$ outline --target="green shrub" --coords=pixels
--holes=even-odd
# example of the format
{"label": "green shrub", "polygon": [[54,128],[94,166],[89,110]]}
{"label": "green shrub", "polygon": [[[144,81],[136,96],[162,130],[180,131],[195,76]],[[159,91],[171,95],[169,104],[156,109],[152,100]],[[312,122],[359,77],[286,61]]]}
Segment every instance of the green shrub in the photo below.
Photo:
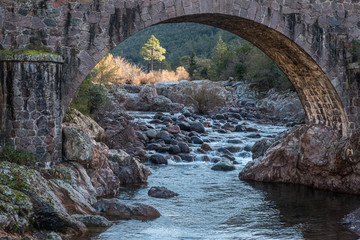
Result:
{"label": "green shrub", "polygon": [[37,168],[37,164],[40,160],[35,156],[23,150],[17,150],[11,146],[4,146],[1,151],[0,154],[0,161],[6,161],[14,163],[32,168]]}
{"label": "green shrub", "polygon": [[103,105],[106,99],[105,90],[100,86],[92,83],[91,78],[87,77],[80,86],[69,107],[70,108],[72,108],[76,109],[85,115],[92,115],[102,108]]}

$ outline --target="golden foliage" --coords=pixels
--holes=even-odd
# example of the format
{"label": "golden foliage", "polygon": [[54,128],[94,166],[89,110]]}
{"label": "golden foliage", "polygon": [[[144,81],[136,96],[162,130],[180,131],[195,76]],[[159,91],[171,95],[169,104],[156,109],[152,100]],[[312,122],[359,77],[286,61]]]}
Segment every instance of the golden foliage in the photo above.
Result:
{"label": "golden foliage", "polygon": [[177,81],[182,80],[189,79],[189,75],[184,67],[177,67],[176,72],[165,70],[157,71],[153,71],[146,73],[138,66],[130,63],[123,58],[119,57],[113,57],[110,53],[102,60],[99,63],[92,71],[90,74],[93,82],[103,83],[108,84],[129,84],[138,85],[149,84],[153,84],[157,82],[168,81]]}

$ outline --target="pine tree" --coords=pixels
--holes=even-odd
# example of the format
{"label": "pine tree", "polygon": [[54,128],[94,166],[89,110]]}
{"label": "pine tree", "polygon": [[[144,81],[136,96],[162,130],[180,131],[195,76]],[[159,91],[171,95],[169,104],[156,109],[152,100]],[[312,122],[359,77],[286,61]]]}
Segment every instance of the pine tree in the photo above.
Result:
{"label": "pine tree", "polygon": [[193,52],[190,58],[188,71],[190,75],[190,77],[194,77],[194,73],[195,73],[197,67],[196,64],[196,54],[197,53]]}
{"label": "pine tree", "polygon": [[164,54],[166,53],[166,49],[162,48],[158,39],[153,35],[152,35],[149,40],[145,43],[140,51],[140,53],[144,58],[146,61],[150,61],[151,67],[151,71],[153,71],[154,61],[162,62],[165,58]]}

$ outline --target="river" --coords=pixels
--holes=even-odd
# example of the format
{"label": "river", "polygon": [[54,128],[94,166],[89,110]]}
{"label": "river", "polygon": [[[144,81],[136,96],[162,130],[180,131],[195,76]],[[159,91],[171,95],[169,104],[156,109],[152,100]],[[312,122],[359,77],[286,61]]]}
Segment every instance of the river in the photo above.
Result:
{"label": "river", "polygon": [[[127,239],[131,240],[188,239],[237,239],[241,240],[256,239],[310,239],[329,240],[334,239],[349,240],[359,238],[347,229],[346,225],[342,224],[342,217],[351,211],[360,206],[360,198],[356,196],[329,192],[298,185],[247,182],[238,180],[238,174],[247,162],[251,160],[251,154],[241,150],[233,155],[238,163],[235,171],[225,172],[210,170],[214,163],[201,161],[189,162],[179,162],[169,161],[169,165],[148,165],[153,174],[149,177],[147,186],[141,187],[123,187],[119,197],[122,201],[132,203],[139,202],[150,205],[158,209],[162,216],[156,220],[150,221],[127,220],[119,221],[103,233],[90,237],[94,240],[106,240]],[[207,127],[207,136],[201,137],[215,149],[229,145],[228,140],[233,139],[240,139],[242,143],[235,144],[243,149],[254,144],[258,139],[248,137],[249,133],[239,132],[221,134]],[[169,199],[161,199],[149,197],[147,193],[151,186],[164,186],[173,191],[178,192],[179,196]],[[272,137],[286,129],[283,127],[245,122],[251,127],[259,129],[262,137]],[[149,122],[152,117],[152,113],[144,113],[134,112],[135,120]],[[194,153],[197,146],[193,144]],[[215,151],[209,154],[218,155]]]}

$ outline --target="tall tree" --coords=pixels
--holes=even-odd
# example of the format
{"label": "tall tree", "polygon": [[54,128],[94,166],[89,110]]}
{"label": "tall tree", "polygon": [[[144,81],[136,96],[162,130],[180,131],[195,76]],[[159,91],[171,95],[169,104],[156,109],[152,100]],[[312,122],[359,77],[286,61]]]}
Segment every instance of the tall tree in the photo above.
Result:
{"label": "tall tree", "polygon": [[197,66],[196,63],[196,54],[197,53],[193,52],[190,58],[188,71],[190,75],[190,77],[194,78],[192,77],[194,77]]}
{"label": "tall tree", "polygon": [[107,83],[117,77],[117,74],[120,69],[119,69],[115,66],[114,61],[115,61],[112,54],[109,54],[103,58],[94,68],[91,72],[90,76],[93,80],[98,82],[100,85],[100,87],[103,83]]}
{"label": "tall tree", "polygon": [[166,53],[166,49],[160,46],[160,43],[158,39],[157,39],[153,34],[143,46],[141,50],[140,49],[140,54],[143,56],[146,61],[150,61],[151,67],[151,71],[153,71],[154,61],[162,62],[165,58],[164,54]]}

